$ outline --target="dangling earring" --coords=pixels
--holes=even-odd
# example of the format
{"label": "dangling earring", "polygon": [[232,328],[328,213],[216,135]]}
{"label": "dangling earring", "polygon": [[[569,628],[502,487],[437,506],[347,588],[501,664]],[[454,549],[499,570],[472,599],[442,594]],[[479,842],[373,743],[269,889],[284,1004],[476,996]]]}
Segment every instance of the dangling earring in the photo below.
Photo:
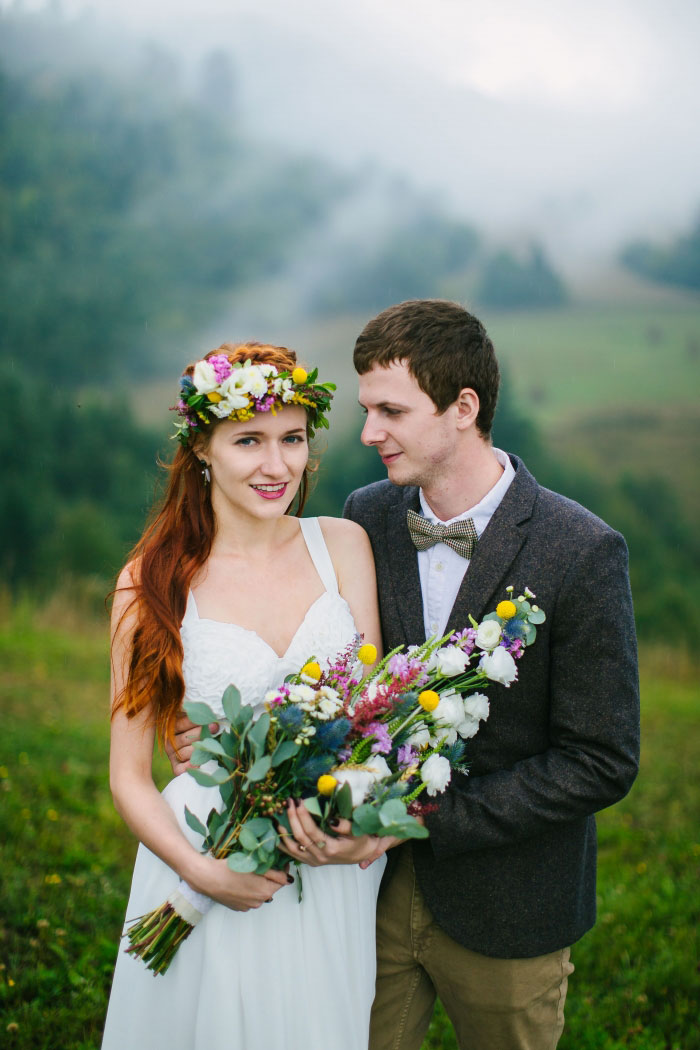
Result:
{"label": "dangling earring", "polygon": [[202,469],[201,473],[204,479],[204,484],[207,485],[211,482],[211,475],[210,471],[209,466],[206,461],[200,460],[199,462]]}

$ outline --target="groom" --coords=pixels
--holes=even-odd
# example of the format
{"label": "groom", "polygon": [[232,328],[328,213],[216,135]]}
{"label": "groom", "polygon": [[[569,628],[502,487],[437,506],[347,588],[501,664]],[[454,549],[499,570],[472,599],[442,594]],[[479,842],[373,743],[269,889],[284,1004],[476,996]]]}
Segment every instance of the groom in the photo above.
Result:
{"label": "groom", "polygon": [[356,342],[354,357],[366,419],[361,440],[379,451],[389,479],[351,493],[344,512],[369,532],[376,563],[385,651],[468,625],[468,614],[478,619],[505,598],[510,584],[516,597],[529,587],[548,616],[520,664],[516,688],[489,687],[490,717],[469,745],[470,775],[458,776],[425,819],[431,838],[391,850],[378,908],[378,974],[369,1050],[419,1050],[438,995],[465,1050],[553,1050],[563,1029],[570,947],[595,921],[596,836],[594,814],[626,795],[637,772],[639,712],[635,634],[624,538],[579,505],[539,486],[521,461],[492,447],[490,436],[500,375],[492,343],[480,322],[455,303],[427,300],[392,306],[368,323]]}

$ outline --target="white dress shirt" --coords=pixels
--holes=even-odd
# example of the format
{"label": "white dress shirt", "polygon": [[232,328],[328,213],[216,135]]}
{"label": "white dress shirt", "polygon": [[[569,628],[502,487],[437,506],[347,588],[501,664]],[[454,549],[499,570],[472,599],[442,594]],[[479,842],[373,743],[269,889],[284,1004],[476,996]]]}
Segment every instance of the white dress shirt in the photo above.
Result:
{"label": "white dress shirt", "polygon": [[[444,633],[448,619],[470,561],[443,543],[438,543],[426,550],[417,552],[423,605],[424,621],[426,636]],[[509,457],[501,450],[494,447],[493,451],[498,462],[503,468],[503,473],[497,482],[476,506],[445,522],[441,522],[429,507],[421,489],[419,493],[422,514],[429,522],[447,524],[468,518],[472,518],[478,538],[480,538],[514,478],[515,472]]]}

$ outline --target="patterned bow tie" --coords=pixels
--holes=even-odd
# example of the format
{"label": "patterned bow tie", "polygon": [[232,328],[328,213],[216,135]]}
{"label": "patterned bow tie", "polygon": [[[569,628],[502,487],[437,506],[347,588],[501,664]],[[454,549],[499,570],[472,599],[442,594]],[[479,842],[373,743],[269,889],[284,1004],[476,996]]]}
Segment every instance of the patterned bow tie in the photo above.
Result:
{"label": "patterned bow tie", "polygon": [[407,511],[407,524],[412,541],[420,552],[428,549],[437,543],[442,542],[466,559],[470,559],[477,542],[478,538],[472,518],[459,520],[448,525],[440,523],[432,523],[424,517],[412,510]]}

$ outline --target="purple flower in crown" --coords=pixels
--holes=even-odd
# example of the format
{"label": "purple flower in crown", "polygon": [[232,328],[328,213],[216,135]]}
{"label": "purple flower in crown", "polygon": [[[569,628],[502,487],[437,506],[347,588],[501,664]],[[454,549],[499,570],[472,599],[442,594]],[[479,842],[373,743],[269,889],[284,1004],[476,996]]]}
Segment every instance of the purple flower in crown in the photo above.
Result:
{"label": "purple flower in crown", "polygon": [[275,402],[275,396],[270,394],[259,399],[255,399],[255,410],[262,412],[269,412]]}
{"label": "purple flower in crown", "polygon": [[418,753],[416,748],[410,744],[404,744],[398,748],[397,755],[397,763],[399,767],[405,768],[411,765],[415,760]]}
{"label": "purple flower in crown", "polygon": [[208,363],[213,367],[216,377],[218,383],[221,383],[230,376],[233,369],[231,364],[226,355],[221,354],[208,357]]}

